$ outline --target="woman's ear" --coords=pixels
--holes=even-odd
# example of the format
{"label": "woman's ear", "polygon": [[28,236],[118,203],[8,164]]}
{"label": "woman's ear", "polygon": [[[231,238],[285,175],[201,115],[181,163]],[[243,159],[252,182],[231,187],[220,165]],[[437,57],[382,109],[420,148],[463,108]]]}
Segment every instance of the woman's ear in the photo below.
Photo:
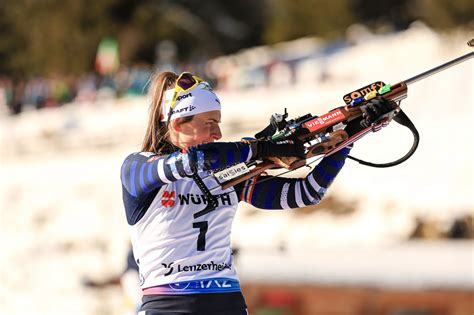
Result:
{"label": "woman's ear", "polygon": [[174,131],[179,132],[181,131],[181,125],[179,117],[178,119],[171,120],[169,126],[170,124],[170,129]]}

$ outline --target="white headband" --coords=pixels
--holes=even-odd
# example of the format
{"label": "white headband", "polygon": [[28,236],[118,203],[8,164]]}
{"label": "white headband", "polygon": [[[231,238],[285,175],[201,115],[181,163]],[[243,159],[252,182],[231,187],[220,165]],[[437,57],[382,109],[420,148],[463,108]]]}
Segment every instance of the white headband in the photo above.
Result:
{"label": "white headband", "polygon": [[[215,110],[221,110],[220,100],[212,90],[208,82],[201,82],[191,89],[184,92],[179,92],[176,98],[176,100],[170,119],[171,120],[179,118],[198,114]],[[168,121],[168,117],[171,103],[176,89],[166,90],[163,96],[162,107],[162,117],[161,121]]]}

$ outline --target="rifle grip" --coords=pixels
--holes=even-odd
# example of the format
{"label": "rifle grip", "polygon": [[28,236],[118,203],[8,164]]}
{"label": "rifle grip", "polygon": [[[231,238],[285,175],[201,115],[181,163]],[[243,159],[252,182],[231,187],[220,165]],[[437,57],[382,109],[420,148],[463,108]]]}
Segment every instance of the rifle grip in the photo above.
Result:
{"label": "rifle grip", "polygon": [[329,140],[317,144],[309,147],[308,150],[306,157],[307,158],[323,154],[334,149],[338,145],[348,139],[348,135],[346,131],[342,130],[337,130],[331,133],[330,132]]}

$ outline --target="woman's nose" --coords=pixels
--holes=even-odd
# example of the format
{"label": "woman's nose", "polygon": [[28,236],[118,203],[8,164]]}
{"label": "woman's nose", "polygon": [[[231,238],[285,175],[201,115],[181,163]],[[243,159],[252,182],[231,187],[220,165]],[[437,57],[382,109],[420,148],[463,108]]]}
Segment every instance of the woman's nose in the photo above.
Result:
{"label": "woman's nose", "polygon": [[222,138],[222,134],[219,126],[217,124],[217,126],[213,128],[211,135],[212,139],[217,140],[221,139]]}

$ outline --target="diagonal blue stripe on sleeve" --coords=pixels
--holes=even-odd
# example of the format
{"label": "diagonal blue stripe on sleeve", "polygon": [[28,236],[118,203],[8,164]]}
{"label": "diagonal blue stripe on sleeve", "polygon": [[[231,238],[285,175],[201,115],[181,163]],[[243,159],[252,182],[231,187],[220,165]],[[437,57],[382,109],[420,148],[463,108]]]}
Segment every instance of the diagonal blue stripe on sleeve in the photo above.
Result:
{"label": "diagonal blue stripe on sleeve", "polygon": [[136,189],[135,185],[136,171],[137,161],[132,161],[130,171],[130,194],[135,197],[137,197]]}
{"label": "diagonal blue stripe on sleeve", "polygon": [[140,186],[141,191],[148,192],[147,190],[148,190],[147,186],[146,186],[144,181],[145,177],[145,169],[146,163],[143,163],[140,168],[139,175],[138,173]]}
{"label": "diagonal blue stripe on sleeve", "polygon": [[157,182],[155,181],[153,177],[153,171],[156,167],[157,164],[155,163],[146,163],[148,164],[147,175],[147,177],[150,184],[151,182],[151,186],[153,186],[153,183]]}

